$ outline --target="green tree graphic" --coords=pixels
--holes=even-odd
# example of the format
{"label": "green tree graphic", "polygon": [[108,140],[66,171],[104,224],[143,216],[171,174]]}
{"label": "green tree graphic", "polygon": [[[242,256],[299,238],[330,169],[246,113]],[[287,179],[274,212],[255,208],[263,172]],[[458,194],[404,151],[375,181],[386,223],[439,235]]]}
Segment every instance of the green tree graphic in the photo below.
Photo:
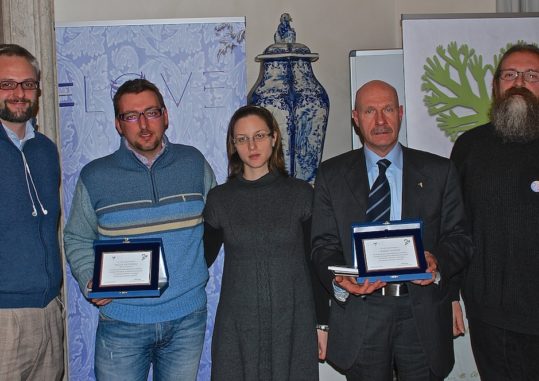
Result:
{"label": "green tree graphic", "polygon": [[[453,41],[445,48],[439,45],[436,49],[436,54],[426,60],[422,81],[421,90],[426,93],[423,100],[428,110],[429,115],[436,116],[437,125],[453,142],[463,132],[488,122],[488,114],[490,106],[490,83],[485,82],[488,71],[492,75],[502,55],[511,44],[501,49],[499,54],[494,55],[492,64],[483,64],[483,58],[465,43],[459,46]],[[473,86],[471,81],[476,82]]]}

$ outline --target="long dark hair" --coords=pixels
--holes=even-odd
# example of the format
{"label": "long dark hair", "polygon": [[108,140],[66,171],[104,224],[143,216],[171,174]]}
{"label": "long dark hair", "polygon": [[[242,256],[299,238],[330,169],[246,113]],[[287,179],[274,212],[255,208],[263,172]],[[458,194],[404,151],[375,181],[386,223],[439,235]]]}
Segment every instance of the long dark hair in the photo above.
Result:
{"label": "long dark hair", "polygon": [[272,149],[272,153],[268,162],[268,168],[270,172],[278,172],[285,176],[289,176],[286,170],[282,146],[282,136],[277,122],[270,111],[262,107],[253,105],[247,105],[238,109],[233,115],[228,125],[227,138],[228,174],[228,179],[230,180],[243,174],[243,163],[237,151],[233,141],[234,137],[234,129],[237,122],[241,119],[248,116],[253,115],[257,116],[263,120],[269,129],[275,141]]}

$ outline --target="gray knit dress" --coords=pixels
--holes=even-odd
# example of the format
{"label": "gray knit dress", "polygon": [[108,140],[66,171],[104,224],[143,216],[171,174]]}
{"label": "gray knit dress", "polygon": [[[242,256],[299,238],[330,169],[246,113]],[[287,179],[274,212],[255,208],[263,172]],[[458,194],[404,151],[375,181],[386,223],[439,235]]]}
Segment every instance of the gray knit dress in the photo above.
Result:
{"label": "gray knit dress", "polygon": [[212,381],[318,381],[318,366],[315,312],[304,242],[304,224],[310,222],[312,197],[312,187],[305,182],[274,173],[270,173],[255,181],[249,181],[239,178],[234,179],[211,190],[208,195],[204,216],[206,225],[213,228],[223,240],[225,253],[221,292],[214,329],[212,347]]}

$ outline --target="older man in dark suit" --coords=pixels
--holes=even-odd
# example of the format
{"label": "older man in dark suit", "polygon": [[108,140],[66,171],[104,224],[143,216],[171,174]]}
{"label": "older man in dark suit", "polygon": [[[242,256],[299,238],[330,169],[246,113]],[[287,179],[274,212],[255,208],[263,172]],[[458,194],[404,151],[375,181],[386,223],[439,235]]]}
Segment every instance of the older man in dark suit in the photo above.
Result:
{"label": "older man in dark suit", "polygon": [[[442,380],[452,369],[454,362],[452,335],[452,301],[458,298],[456,279],[471,258],[472,243],[465,226],[465,218],[457,173],[449,160],[432,154],[403,147],[397,142],[403,111],[394,88],[383,81],[371,81],[358,90],[353,118],[365,147],[352,151],[326,161],[320,167],[316,179],[312,229],[313,245],[313,260],[323,283],[337,299],[331,306],[327,359],[346,373],[347,380],[391,380],[393,368],[397,370],[400,380]],[[395,284],[378,281],[359,284],[354,277],[333,276],[326,268],[330,265],[353,265],[351,223],[381,220],[419,219],[423,220],[423,240],[430,279]],[[372,195],[380,181],[379,176],[386,184],[391,203],[372,219]]]}

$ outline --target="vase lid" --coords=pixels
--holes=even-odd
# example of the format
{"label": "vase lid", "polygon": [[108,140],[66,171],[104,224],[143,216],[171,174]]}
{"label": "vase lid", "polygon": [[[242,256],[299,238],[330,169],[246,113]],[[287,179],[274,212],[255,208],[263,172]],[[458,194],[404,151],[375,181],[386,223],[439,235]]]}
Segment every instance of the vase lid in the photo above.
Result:
{"label": "vase lid", "polygon": [[264,51],[264,53],[256,56],[255,61],[259,62],[261,61],[287,57],[306,58],[312,61],[316,61],[320,56],[316,53],[312,53],[306,45],[296,42],[296,31],[291,27],[290,23],[292,20],[291,16],[287,13],[283,13],[280,18],[280,22],[274,35],[274,39],[275,43],[267,47]]}

